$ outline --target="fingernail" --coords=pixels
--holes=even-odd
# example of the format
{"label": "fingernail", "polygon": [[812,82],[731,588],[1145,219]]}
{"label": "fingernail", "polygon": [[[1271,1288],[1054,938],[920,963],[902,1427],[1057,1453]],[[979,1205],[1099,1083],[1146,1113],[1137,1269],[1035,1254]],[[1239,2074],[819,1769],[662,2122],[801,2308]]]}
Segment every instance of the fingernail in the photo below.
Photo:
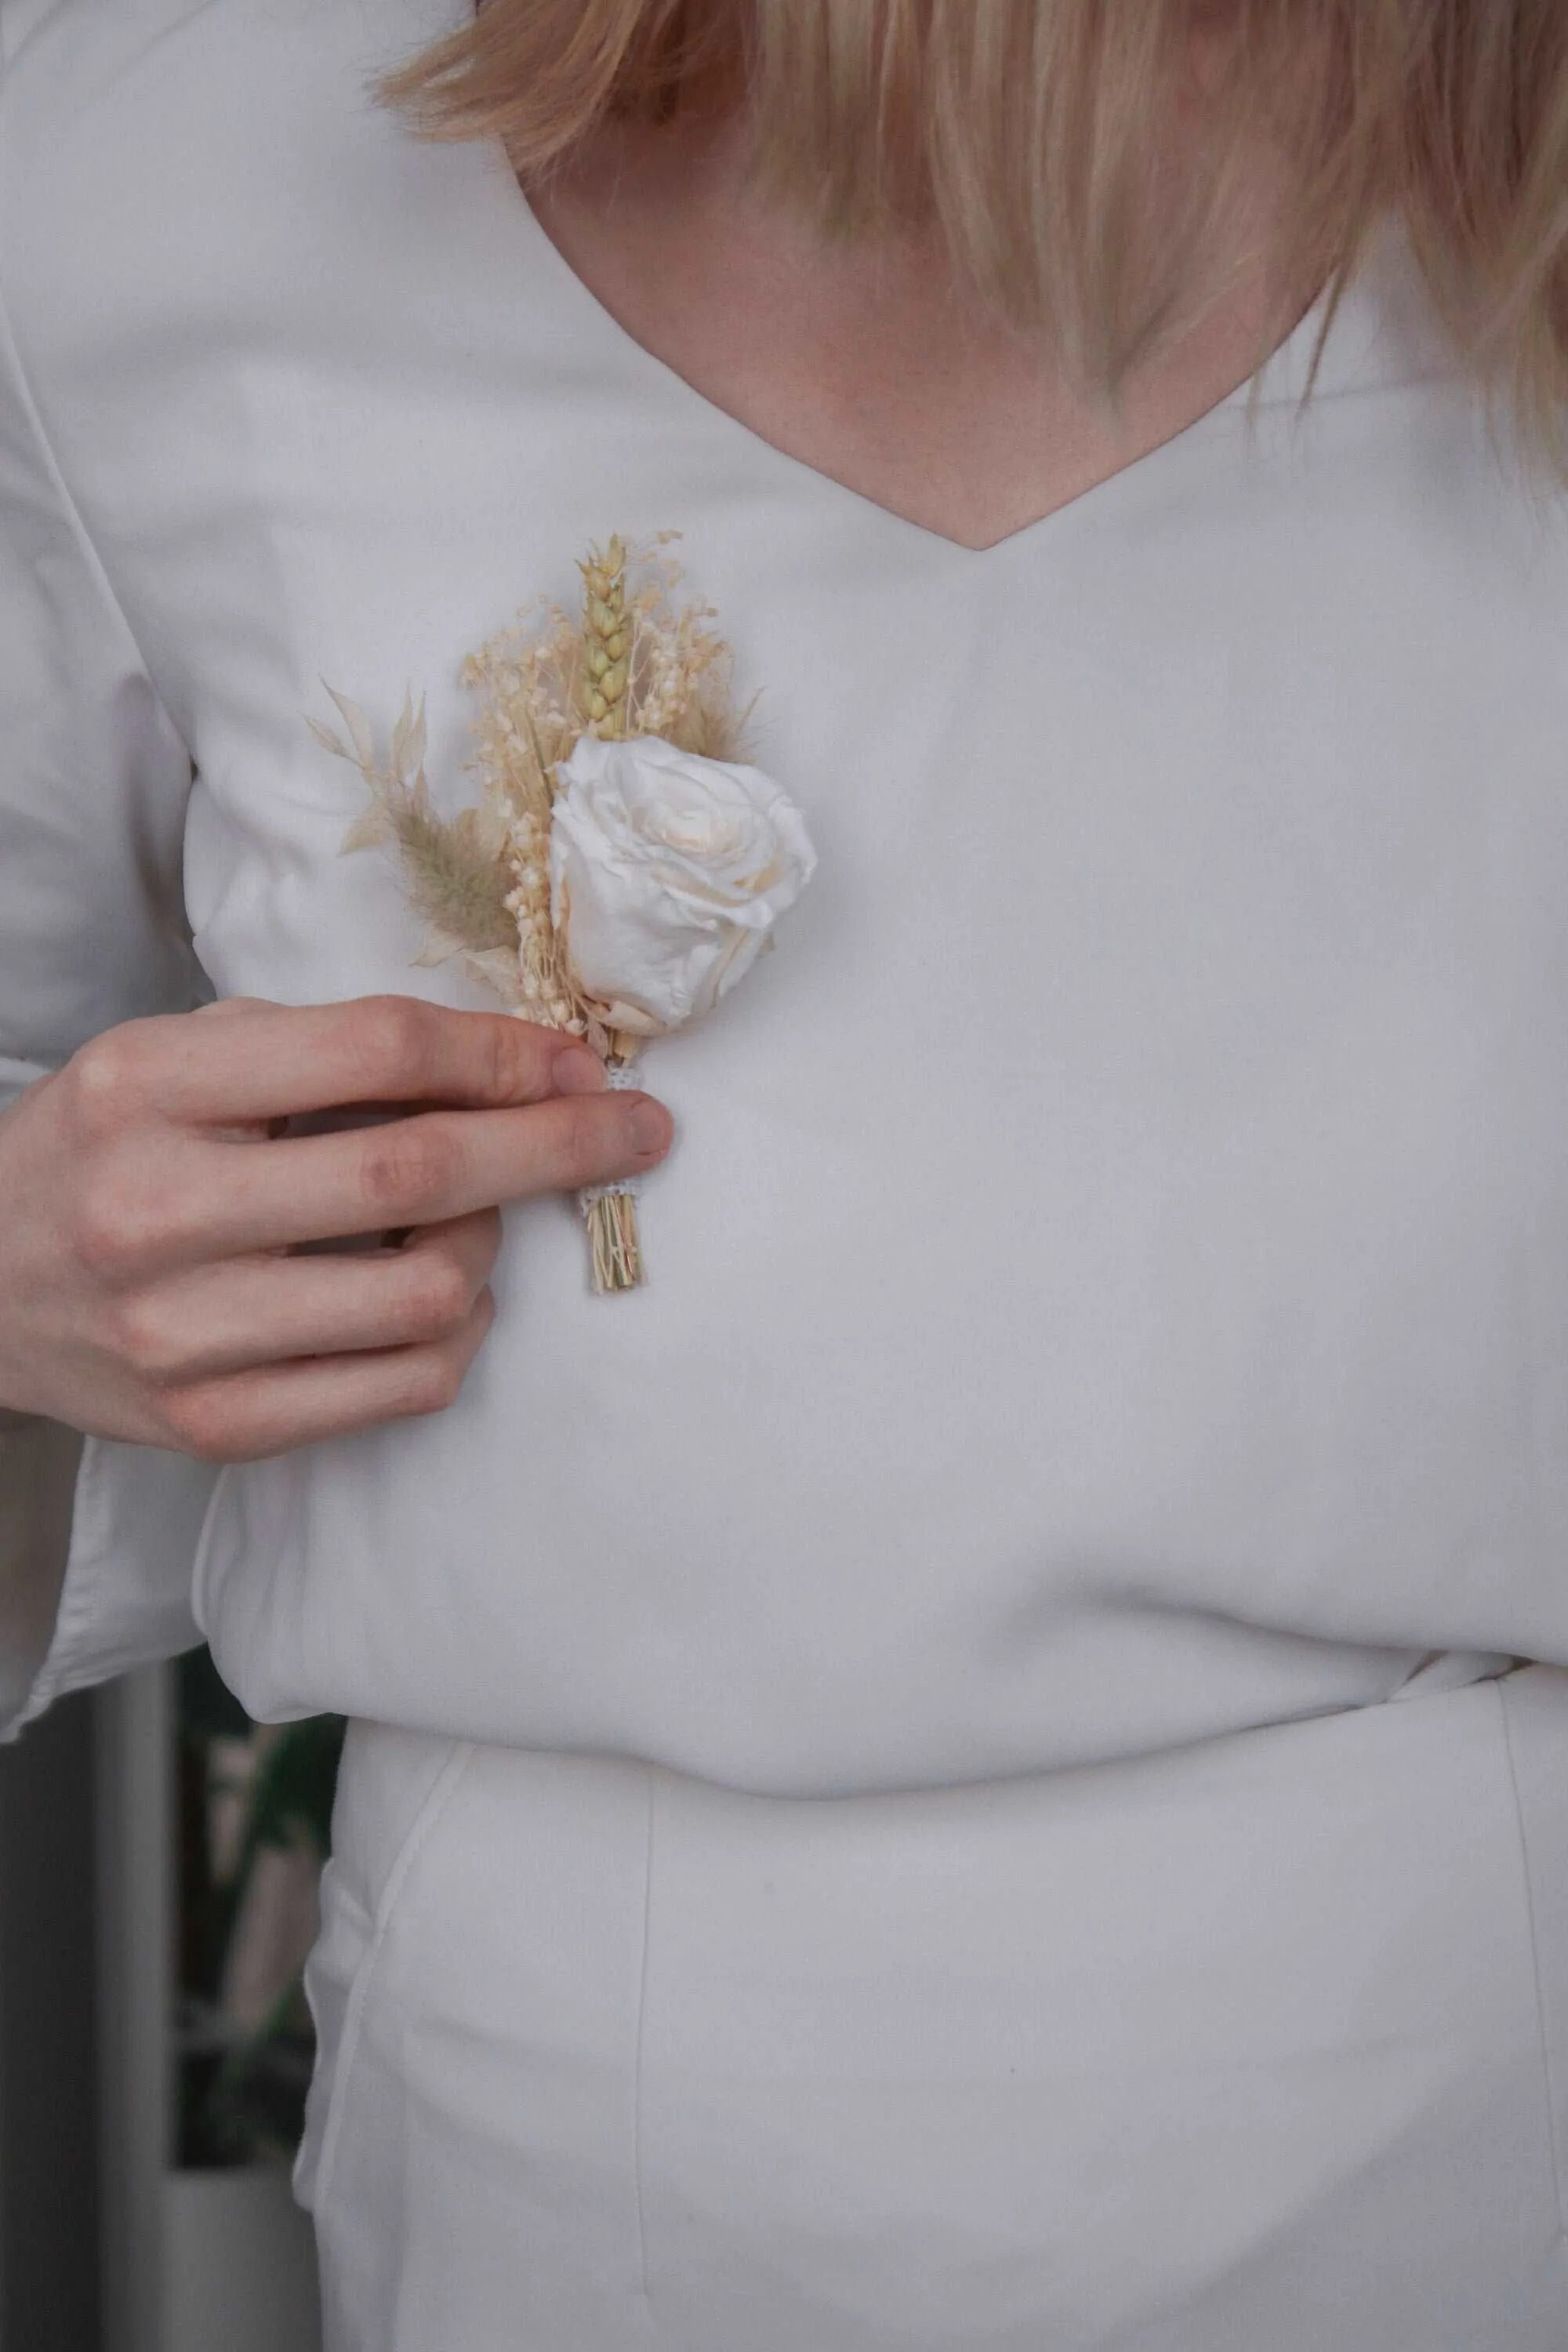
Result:
{"label": "fingernail", "polygon": [[605,1067],[600,1058],[591,1048],[582,1045],[574,1045],[558,1055],[552,1063],[552,1078],[556,1092],[567,1095],[578,1095],[605,1090],[607,1081]]}
{"label": "fingernail", "polygon": [[668,1145],[672,1130],[672,1123],[667,1110],[651,1097],[641,1097],[631,1106],[628,1124],[633,1141],[639,1152],[649,1153],[662,1150]]}

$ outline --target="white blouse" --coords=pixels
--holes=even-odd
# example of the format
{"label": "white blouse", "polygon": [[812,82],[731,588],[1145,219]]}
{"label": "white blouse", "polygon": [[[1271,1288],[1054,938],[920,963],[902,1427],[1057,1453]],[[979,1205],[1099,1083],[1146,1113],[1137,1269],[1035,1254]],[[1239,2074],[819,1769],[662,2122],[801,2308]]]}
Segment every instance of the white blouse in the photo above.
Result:
{"label": "white blouse", "polygon": [[979,553],[898,518],[764,443],[636,345],[573,275],[531,215],[498,142],[425,145],[365,95],[367,77],[460,18],[462,0],[0,0],[0,1051],[18,1085],[110,1022],[213,991],[307,1003],[391,989],[482,1005],[455,966],[427,970],[392,865],[339,850],[363,789],[310,734],[330,681],[388,726],[407,685],[428,695],[431,786],[448,809],[475,795],[461,657],[541,593],[569,599],[588,541],[677,528],[690,589],[716,604],[758,709],[758,759],[805,809],[821,862],[777,949],[711,1018],[646,1056],[679,1137],[642,1197],[647,1288],[595,1297],[575,1209],[555,1197],[507,1209],[493,1329],[451,1410],[216,1474],[171,1454],[89,1441],[55,1640],[26,1706],[205,1633],[226,1680],[263,1719],[331,1709],[488,1742],[634,1754],[744,1790],[806,1795],[957,1782],[1134,1753],[1568,1653],[1568,550],[1562,495],[1521,475],[1441,346],[1400,243],[1387,237],[1335,321],[1311,404],[1298,409],[1320,318],[1304,320],[1261,379],[1101,487]]}

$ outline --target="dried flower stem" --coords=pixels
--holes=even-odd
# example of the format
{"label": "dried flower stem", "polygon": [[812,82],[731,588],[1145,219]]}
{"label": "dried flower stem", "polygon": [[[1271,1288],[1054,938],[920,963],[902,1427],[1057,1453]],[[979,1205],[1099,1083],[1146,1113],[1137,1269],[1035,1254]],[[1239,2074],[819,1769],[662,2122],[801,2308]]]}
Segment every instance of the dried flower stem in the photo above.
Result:
{"label": "dried flower stem", "polygon": [[603,1193],[591,1203],[587,1215],[595,1290],[601,1295],[635,1288],[644,1280],[635,1198],[626,1192]]}

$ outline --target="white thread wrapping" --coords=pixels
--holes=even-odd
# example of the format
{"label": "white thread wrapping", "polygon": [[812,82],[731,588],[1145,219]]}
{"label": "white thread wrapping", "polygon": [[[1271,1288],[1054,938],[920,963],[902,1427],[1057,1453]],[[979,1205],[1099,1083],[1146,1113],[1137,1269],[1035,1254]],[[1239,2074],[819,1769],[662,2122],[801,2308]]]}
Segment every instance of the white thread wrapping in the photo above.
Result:
{"label": "white thread wrapping", "polygon": [[[585,1216],[594,1203],[603,1198],[622,1194],[637,1199],[640,1190],[639,1180],[635,1177],[626,1177],[609,1183],[581,1189],[576,1195],[580,1209]],[[612,1090],[636,1090],[640,1085],[634,1064],[611,1061],[606,1066],[607,1086]]]}

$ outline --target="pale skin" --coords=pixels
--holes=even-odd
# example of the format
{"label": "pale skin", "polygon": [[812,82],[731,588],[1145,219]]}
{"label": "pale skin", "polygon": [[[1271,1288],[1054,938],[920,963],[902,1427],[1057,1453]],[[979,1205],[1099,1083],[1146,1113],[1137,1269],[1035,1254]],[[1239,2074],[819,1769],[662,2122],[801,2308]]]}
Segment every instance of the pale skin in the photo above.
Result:
{"label": "pale skin", "polygon": [[531,209],[573,270],[618,323],[698,392],[779,449],[904,519],[965,548],[981,551],[1084,494],[1183,430],[1249,376],[1271,315],[1301,316],[1310,292],[1290,304],[1269,272],[1273,174],[1260,154],[1227,225],[1230,251],[1213,257],[1227,289],[1193,330],[1131,381],[1114,415],[1073,388],[1049,357],[1002,327],[947,265],[935,230],[905,233],[860,248],[825,247],[805,226],[765,207],[744,186],[742,122],[728,116],[679,136],[611,125],[584,146],[570,167],[525,184]]}
{"label": "pale skin", "polygon": [[[451,1404],[491,1322],[500,1203],[637,1173],[657,1163],[672,1139],[668,1112],[647,1095],[609,1093],[592,1054],[513,1017],[382,996],[302,1009],[247,1000],[121,1024],[92,1041],[0,1116],[0,1407],[220,1462],[256,1458]],[[708,138],[607,134],[529,199],[544,229],[582,281],[634,338],[763,439],[925,530],[977,551],[1067,504],[1180,431],[1248,374],[1267,287],[1240,259],[1232,293],[1132,387],[1117,419],[1068,389],[1048,360],[988,322],[921,240],[826,256],[741,194],[733,131],[721,123]],[[289,1118],[355,1105],[381,1107],[381,1124],[336,1133],[283,1134]],[[300,1255],[311,1242],[405,1231],[403,1245]]]}

